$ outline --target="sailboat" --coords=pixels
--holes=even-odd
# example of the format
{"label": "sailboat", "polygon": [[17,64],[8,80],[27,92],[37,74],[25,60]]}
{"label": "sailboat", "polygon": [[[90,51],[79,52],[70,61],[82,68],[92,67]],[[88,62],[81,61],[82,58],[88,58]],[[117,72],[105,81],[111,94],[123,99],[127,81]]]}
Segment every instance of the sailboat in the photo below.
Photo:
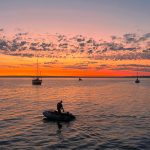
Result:
{"label": "sailboat", "polygon": [[140,83],[140,81],[138,77],[138,71],[137,73],[137,77],[135,81],[135,83]]}
{"label": "sailboat", "polygon": [[41,85],[42,83],[42,79],[39,78],[39,73],[38,68],[39,70],[38,63],[38,57],[37,60],[37,74],[35,78],[35,79],[32,80],[32,85]]}

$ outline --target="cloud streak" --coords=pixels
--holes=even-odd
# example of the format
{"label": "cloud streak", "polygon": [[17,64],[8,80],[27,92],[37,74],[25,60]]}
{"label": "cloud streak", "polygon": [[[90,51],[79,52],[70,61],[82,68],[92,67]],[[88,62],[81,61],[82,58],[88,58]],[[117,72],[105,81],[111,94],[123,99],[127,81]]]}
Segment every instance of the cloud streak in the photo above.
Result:
{"label": "cloud streak", "polygon": [[[141,36],[134,34],[126,34],[121,37],[113,36],[111,41],[107,41],[101,40],[102,41],[97,41],[94,39],[82,36],[83,35],[72,36],[72,37],[64,35],[57,34],[52,36],[53,35],[49,35],[49,37],[43,35],[43,37],[32,37],[30,33],[26,32],[22,33],[18,33],[14,35],[11,39],[6,37],[7,36],[1,36],[0,39],[0,53],[2,53],[8,55],[27,57],[31,57],[35,56],[37,51],[38,51],[39,57],[51,57],[55,58],[70,57],[78,57],[80,54],[80,57],[98,59],[102,59],[106,60],[111,59],[115,60],[140,59],[149,59],[150,57],[150,33],[147,33]],[[51,36],[53,38],[48,38]]]}
{"label": "cloud streak", "polygon": [[[25,58],[29,58],[38,57],[50,59],[52,60],[43,62],[43,67],[53,67],[59,65],[59,67],[67,69],[71,69],[86,70],[91,69],[101,70],[105,69],[110,70],[127,70],[136,71],[137,69],[136,64],[121,65],[117,65],[113,66],[112,64],[100,64],[99,60],[100,61],[107,61],[105,62],[114,61],[125,61],[150,60],[150,33],[146,33],[142,35],[138,35],[135,33],[124,34],[121,38],[115,35],[111,36],[111,40],[98,40],[88,37],[81,35],[70,36],[58,34],[52,35],[48,33],[44,34],[34,34],[27,32],[20,32],[10,37],[6,33],[4,36],[3,27],[0,31],[0,54],[19,57]],[[150,65],[138,65],[139,70],[146,72],[150,71]],[[66,59],[77,60],[80,62],[75,61],[70,64],[64,62],[63,60],[68,60]]]}

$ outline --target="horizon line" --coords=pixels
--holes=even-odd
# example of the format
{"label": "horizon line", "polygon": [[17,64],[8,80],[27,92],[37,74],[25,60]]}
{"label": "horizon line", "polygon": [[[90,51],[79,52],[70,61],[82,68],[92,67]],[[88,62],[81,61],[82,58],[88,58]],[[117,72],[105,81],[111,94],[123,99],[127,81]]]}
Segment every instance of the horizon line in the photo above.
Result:
{"label": "horizon line", "polygon": [[[40,78],[133,78],[138,77],[136,76],[37,76]],[[36,76],[23,75],[19,76],[21,75],[16,76],[18,75],[8,75],[4,76],[0,76],[0,78],[35,78]],[[138,76],[140,78],[150,78],[150,76]]]}

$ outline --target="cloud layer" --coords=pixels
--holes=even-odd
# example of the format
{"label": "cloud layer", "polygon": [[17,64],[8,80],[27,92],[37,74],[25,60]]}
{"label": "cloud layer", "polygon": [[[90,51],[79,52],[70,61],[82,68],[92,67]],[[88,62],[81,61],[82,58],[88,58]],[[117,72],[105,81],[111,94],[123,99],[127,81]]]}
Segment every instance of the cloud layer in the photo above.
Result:
{"label": "cloud layer", "polygon": [[18,33],[12,36],[11,38],[6,35],[3,34],[4,29],[0,29],[0,53],[8,55],[12,55],[26,57],[31,57],[35,56],[42,57],[65,58],[69,57],[74,58],[89,58],[97,60],[97,59],[112,60],[122,60],[145,59],[149,59],[150,57],[150,33],[147,33],[140,36],[134,33],[135,34],[125,34],[121,37],[113,36],[112,35],[111,40],[107,41],[101,40],[96,40],[92,38],[81,36],[83,35],[69,36],[59,34],[53,35],[48,34],[42,35],[37,34],[32,37],[32,34],[27,32],[23,33]]}

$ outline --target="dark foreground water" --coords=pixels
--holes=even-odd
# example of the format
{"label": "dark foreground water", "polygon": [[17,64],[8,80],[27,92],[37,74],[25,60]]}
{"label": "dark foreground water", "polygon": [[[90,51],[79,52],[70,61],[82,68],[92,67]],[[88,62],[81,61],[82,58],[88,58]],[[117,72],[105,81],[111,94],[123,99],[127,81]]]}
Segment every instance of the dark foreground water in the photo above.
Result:
{"label": "dark foreground water", "polygon": [[[15,149],[22,150],[46,150],[53,149],[51,150],[68,149],[91,150],[95,149],[114,150],[150,150],[150,79],[141,79],[141,84],[135,84],[133,79],[84,79],[80,82],[76,79],[43,79],[43,83],[42,86],[32,86],[31,79],[1,79],[0,80],[0,150],[11,150]],[[48,122],[43,120],[42,112],[47,109],[55,109],[55,105],[61,98],[64,103],[65,110],[71,112],[76,115],[76,120],[69,123],[61,123],[62,127],[61,129],[58,128],[58,124],[55,122]]]}

